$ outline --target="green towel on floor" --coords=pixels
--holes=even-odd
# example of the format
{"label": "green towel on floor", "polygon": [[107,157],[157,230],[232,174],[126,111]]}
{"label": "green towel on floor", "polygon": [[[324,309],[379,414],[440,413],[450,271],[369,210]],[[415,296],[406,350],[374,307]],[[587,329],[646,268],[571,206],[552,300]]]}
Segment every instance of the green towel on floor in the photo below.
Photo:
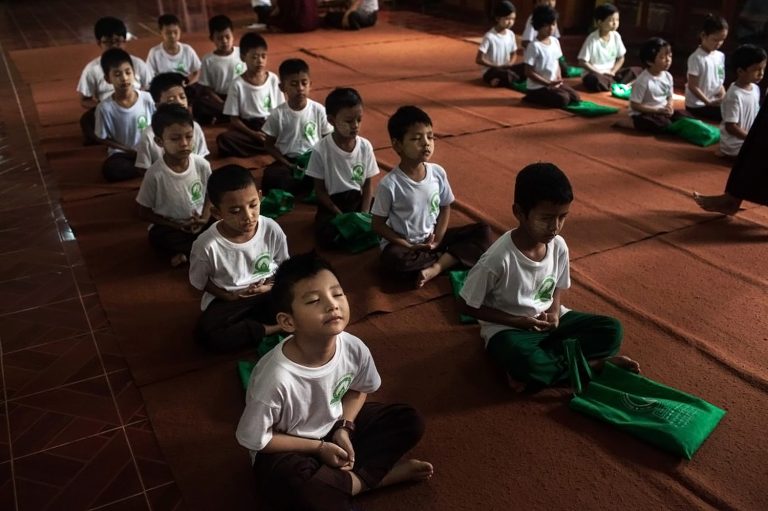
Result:
{"label": "green towel on floor", "polygon": [[293,177],[296,179],[300,180],[304,178],[306,169],[307,169],[309,161],[312,151],[310,150],[302,154],[297,157],[294,162],[292,169]]}
{"label": "green towel on floor", "polygon": [[565,107],[566,110],[581,116],[588,117],[594,117],[613,114],[618,112],[620,108],[600,105],[590,101],[581,101],[579,102],[572,103]]}
{"label": "green towel on floor", "polygon": [[614,83],[611,87],[611,92],[612,96],[622,99],[629,100],[632,90],[632,85],[626,84]]}
{"label": "green towel on floor", "polygon": [[675,121],[668,127],[666,131],[679,136],[687,141],[699,146],[704,147],[717,143],[720,139],[720,132],[719,127],[714,126],[697,119],[689,118],[684,117]]}
{"label": "green towel on floor", "polygon": [[521,80],[523,81],[513,82],[510,86],[511,88],[519,92],[526,93],[527,93],[527,80]]}
{"label": "green towel on floor", "polygon": [[[247,389],[251,374],[257,362],[256,360],[241,360],[237,362],[237,371],[242,385],[244,389]],[[262,340],[257,349],[257,353],[259,358],[263,357],[268,352],[283,340],[285,336],[281,334],[274,334],[269,336],[265,336]]]}
{"label": "green towel on floor", "polygon": [[[467,270],[455,270],[449,272],[449,279],[452,286],[454,298],[458,299],[460,291],[463,287],[469,271]],[[473,317],[461,313],[459,318],[461,323],[466,324],[477,323],[477,320]]]}
{"label": "green towel on floor", "polygon": [[272,219],[276,219],[292,210],[294,206],[294,196],[290,193],[280,189],[272,189],[267,195],[262,198],[260,210],[260,214]]}
{"label": "green towel on floor", "polygon": [[340,233],[335,240],[336,244],[341,248],[352,253],[358,253],[379,245],[379,238],[377,234],[373,232],[372,225],[372,215],[369,213],[351,212],[338,215],[330,221]]}
{"label": "green towel on floor", "polygon": [[563,74],[563,78],[568,78],[581,77],[584,71],[584,68],[573,66],[568,65],[565,56],[561,56],[559,60]]}

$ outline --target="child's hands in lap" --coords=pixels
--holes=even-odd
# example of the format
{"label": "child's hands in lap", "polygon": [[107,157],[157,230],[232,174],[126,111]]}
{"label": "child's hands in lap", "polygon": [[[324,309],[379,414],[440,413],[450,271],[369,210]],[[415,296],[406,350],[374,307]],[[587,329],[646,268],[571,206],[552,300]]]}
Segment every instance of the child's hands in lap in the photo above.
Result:
{"label": "child's hands in lap", "polygon": [[244,290],[240,291],[239,296],[242,298],[247,298],[270,291],[273,285],[273,281],[269,280],[258,282],[250,285]]}
{"label": "child's hands in lap", "polygon": [[330,467],[351,470],[351,465],[348,469],[344,467],[349,465],[348,454],[343,448],[336,444],[331,442],[325,442],[320,450],[319,455],[321,461]]}
{"label": "child's hands in lap", "polygon": [[427,251],[435,250],[439,244],[435,242],[435,236],[433,232],[428,238],[421,243],[415,244],[411,244],[409,248],[414,251],[426,250]]}
{"label": "child's hands in lap", "polygon": [[355,455],[353,446],[347,430],[343,429],[337,429],[332,438],[333,442],[340,447],[346,452],[346,463],[338,468],[342,470],[350,470],[353,468],[355,460]]}

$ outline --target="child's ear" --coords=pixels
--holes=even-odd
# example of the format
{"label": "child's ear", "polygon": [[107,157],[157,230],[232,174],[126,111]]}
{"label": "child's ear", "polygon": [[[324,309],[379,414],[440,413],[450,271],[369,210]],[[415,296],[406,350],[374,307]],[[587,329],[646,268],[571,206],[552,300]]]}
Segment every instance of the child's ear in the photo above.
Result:
{"label": "child's ear", "polygon": [[295,327],[293,318],[291,314],[283,312],[279,312],[276,317],[277,323],[283,331],[290,333],[295,333]]}
{"label": "child's ear", "polygon": [[335,115],[327,115],[327,120],[335,129],[336,127],[336,122]]}
{"label": "child's ear", "polygon": [[281,80],[279,83],[279,87],[280,91],[284,93],[286,92],[284,83]]}
{"label": "child's ear", "polygon": [[521,209],[518,204],[513,204],[513,214],[518,221],[518,222],[522,223],[526,216]]}
{"label": "child's ear", "polygon": [[401,141],[400,140],[396,138],[392,138],[391,140],[391,144],[393,148],[394,151],[399,155],[401,151],[402,147]]}
{"label": "child's ear", "polygon": [[154,134],[154,138],[153,136],[155,142],[159,147],[164,148],[163,139],[156,134]]}
{"label": "child's ear", "polygon": [[211,202],[211,207],[210,211],[212,216],[218,220],[222,220],[222,216],[220,211],[217,206],[212,203]]}

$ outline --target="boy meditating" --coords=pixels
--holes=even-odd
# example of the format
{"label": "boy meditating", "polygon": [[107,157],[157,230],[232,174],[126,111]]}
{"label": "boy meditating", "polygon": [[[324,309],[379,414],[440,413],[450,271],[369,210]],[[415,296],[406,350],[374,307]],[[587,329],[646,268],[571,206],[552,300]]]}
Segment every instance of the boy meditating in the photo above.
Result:
{"label": "boy meditating", "polygon": [[444,168],[429,161],[434,151],[434,139],[432,121],[424,111],[414,106],[402,106],[388,120],[388,130],[393,147],[401,161],[378,184],[371,212],[373,229],[381,238],[381,269],[388,276],[413,277],[416,287],[421,287],[444,271],[460,263],[467,267],[472,267],[490,244],[490,229],[486,224],[478,223],[460,227],[448,228],[451,207],[454,197]]}
{"label": "boy meditating", "polygon": [[402,456],[417,444],[424,432],[423,420],[416,410],[405,404],[366,403],[367,395],[379,389],[381,380],[368,348],[360,339],[344,331],[349,321],[349,304],[341,286],[328,263],[313,254],[301,254],[283,263],[277,272],[272,293],[279,311],[277,317],[280,327],[291,335],[263,357],[253,370],[246,394],[246,404],[236,432],[237,441],[249,450],[262,497],[275,511],[347,511],[352,509],[352,497],[362,492],[402,482],[427,480],[433,475],[431,463],[414,459],[401,460]]}
{"label": "boy meditating", "polygon": [[158,145],[162,148],[163,154],[146,172],[136,199],[139,206],[139,216],[152,224],[149,231],[149,240],[151,245],[170,256],[171,265],[175,267],[187,262],[194,241],[209,222],[210,206],[206,199],[206,185],[211,172],[210,164],[204,158],[193,153],[194,131],[192,115],[186,107],[171,103],[159,107],[152,119],[152,125]]}
{"label": "boy meditating", "polygon": [[568,247],[559,234],[568,215],[573,196],[569,180],[558,167],[550,163],[535,163],[523,168],[516,178],[513,211],[520,225],[501,236],[470,271],[460,295],[462,312],[478,318],[488,354],[508,373],[510,386],[517,390],[533,390],[556,383],[567,378],[568,370],[562,341],[569,338],[579,339],[584,354],[598,369],[608,360],[630,371],[639,372],[639,365],[628,357],[616,356],[622,340],[622,326],[615,318],[567,310],[561,303],[562,292],[570,286]]}
{"label": "boy meditating", "polygon": [[492,87],[509,87],[520,80],[520,76],[514,71],[517,47],[515,35],[511,29],[516,19],[516,8],[510,1],[502,0],[494,7],[493,16],[495,22],[493,28],[484,35],[476,55],[476,63],[486,68],[481,79]]}
{"label": "boy meditating", "polygon": [[279,264],[288,258],[286,237],[279,225],[269,218],[260,216],[260,199],[255,180],[247,169],[238,165],[227,165],[213,172],[207,184],[212,215],[218,220],[195,240],[191,250],[189,277],[192,286],[204,292],[201,303],[202,314],[197,325],[196,338],[207,348],[214,351],[232,351],[248,347],[256,348],[264,337],[281,331],[276,322],[271,292],[273,275]]}
{"label": "boy meditating", "polygon": [[162,43],[150,49],[147,58],[147,63],[154,74],[167,73],[179,73],[185,77],[189,85],[196,82],[200,74],[201,62],[195,50],[189,45],[180,41],[182,32],[180,19],[174,14],[163,14],[158,19],[158,26],[162,39]]}
{"label": "boy meditating", "polygon": [[127,180],[141,176],[145,170],[135,167],[136,150],[144,130],[148,128],[155,109],[154,100],[148,92],[136,90],[134,85],[135,77],[132,58],[127,52],[118,48],[113,48],[104,52],[101,58],[101,64],[105,78],[114,88],[113,94],[97,104],[95,119],[95,136],[101,144],[108,147],[108,156],[101,168],[106,180],[112,182]]}
{"label": "boy meditating", "polygon": [[324,106],[309,98],[311,87],[309,65],[301,59],[289,59],[282,62],[279,68],[280,90],[285,93],[286,102],[274,108],[262,127],[268,151],[276,160],[264,169],[261,189],[265,193],[274,188],[295,192],[310,189],[312,185],[312,180],[301,175],[294,176],[299,157],[306,157],[317,142],[333,130],[332,126],[328,123]]}
{"label": "boy meditating", "polygon": [[336,88],[326,97],[325,106],[328,120],[333,127],[333,133],[319,141],[312,151],[306,174],[314,179],[314,187],[317,198],[317,212],[315,218],[315,233],[318,246],[329,248],[335,246],[335,241],[339,233],[330,220],[340,214],[350,212],[368,212],[371,206],[372,194],[371,178],[379,172],[371,143],[358,135],[362,121],[363,111],[362,99],[356,89],[346,88]]}
{"label": "boy meditating", "polygon": [[239,43],[241,57],[246,65],[246,71],[234,79],[229,89],[222,113],[230,117],[230,129],[216,137],[220,156],[233,156],[246,157],[265,151],[265,136],[260,130],[272,110],[285,102],[278,77],[267,69],[267,41],[259,34],[250,31],[242,36]]}
{"label": "boy meditating", "polygon": [[[152,79],[149,91],[157,107],[168,104],[177,104],[188,110],[188,99],[186,95],[186,78],[178,73],[160,73]],[[149,126],[142,134],[137,150],[135,166],[140,169],[148,169],[151,165],[162,157],[162,148],[157,142],[152,126]],[[205,158],[209,153],[204,133],[198,122],[193,123],[193,134],[192,153]]]}

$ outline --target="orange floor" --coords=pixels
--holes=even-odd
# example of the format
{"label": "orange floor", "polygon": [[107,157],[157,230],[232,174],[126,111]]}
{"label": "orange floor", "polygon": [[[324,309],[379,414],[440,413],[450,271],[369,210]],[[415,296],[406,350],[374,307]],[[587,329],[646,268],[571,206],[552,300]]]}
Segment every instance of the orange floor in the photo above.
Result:
{"label": "orange floor", "polygon": [[[500,372],[485,357],[476,325],[460,325],[447,280],[440,277],[418,292],[390,286],[376,277],[376,251],[354,256],[329,253],[350,296],[354,321],[349,329],[369,344],[384,382],[376,400],[411,402],[426,415],[428,433],[413,455],[434,462],[437,472],[429,483],[392,488],[359,498],[365,510],[564,509],[768,509],[765,424],[768,396],[765,248],[768,243],[768,211],[752,204],[732,220],[699,212],[688,195],[693,188],[710,194],[721,190],[729,169],[711,148],[615,130],[610,125],[625,113],[593,120],[526,106],[517,92],[484,88],[473,60],[477,45],[463,38],[481,33],[481,25],[454,22],[406,12],[385,12],[378,26],[355,35],[323,30],[303,35],[269,34],[271,67],[290,55],[310,62],[317,101],[335,85],[356,86],[367,104],[362,134],[372,141],[382,170],[397,163],[384,129],[388,114],[404,102],[420,105],[431,114],[439,137],[434,160],[446,167],[456,198],[453,224],[484,220],[499,234],[513,225],[511,198],[515,173],[529,161],[552,160],[571,177],[576,197],[564,234],[570,248],[574,284],[565,301],[571,307],[620,317],[625,327],[624,351],[641,362],[647,376],[703,397],[729,412],[692,461],[684,461],[567,409],[568,389],[550,389],[529,397],[511,395]],[[154,509],[258,509],[246,453],[233,439],[243,400],[234,361],[254,355],[211,356],[192,344],[191,333],[199,299],[182,270],[172,270],[148,248],[145,226],[134,215],[136,183],[104,184],[98,172],[103,150],[81,145],[74,85],[81,67],[98,52],[86,27],[105,3],[83,1],[76,17],[64,1],[0,6],[3,64],[0,68],[0,331],[2,400],[0,424],[0,509]],[[109,2],[110,13],[121,12],[138,38],[128,49],[141,56],[156,43],[152,19],[158,2]],[[186,5],[191,32],[185,37],[202,55],[210,45],[199,27],[213,4],[224,5],[240,28],[251,21],[241,2],[159,2],[164,9]],[[303,204],[280,219],[293,253],[311,248],[312,207]],[[259,172],[266,158],[238,160]],[[603,104],[622,104],[603,94],[585,98]],[[218,129],[207,130],[210,147]],[[214,169],[226,161],[212,156]]]}

